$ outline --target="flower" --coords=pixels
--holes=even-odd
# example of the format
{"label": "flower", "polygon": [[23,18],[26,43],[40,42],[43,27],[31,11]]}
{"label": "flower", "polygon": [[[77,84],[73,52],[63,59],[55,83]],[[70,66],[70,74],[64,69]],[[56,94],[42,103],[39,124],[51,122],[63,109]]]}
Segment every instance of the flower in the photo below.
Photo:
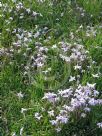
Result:
{"label": "flower", "polygon": [[[40,33],[38,30],[34,35],[34,39],[35,38],[39,37]],[[34,13],[33,12],[33,14],[34,14]]]}
{"label": "flower", "polygon": [[97,102],[94,98],[90,98],[89,102],[88,103],[93,106],[97,104],[96,102]]}
{"label": "flower", "polygon": [[23,113],[28,110],[24,108],[21,108],[21,113]]}
{"label": "flower", "polygon": [[0,1],[0,6],[1,8],[2,4]]}
{"label": "flower", "polygon": [[61,16],[62,17],[63,17],[64,13],[62,11]]}
{"label": "flower", "polygon": [[64,105],[63,104],[63,108],[67,111],[70,112],[74,111],[74,108],[70,106]]}
{"label": "flower", "polygon": [[17,136],[15,132],[14,133],[13,131],[12,136]]}
{"label": "flower", "polygon": [[54,116],[54,110],[50,110],[52,111],[48,111],[48,113],[50,117],[53,116]]}
{"label": "flower", "polygon": [[56,49],[57,47],[57,45],[55,43],[52,47],[52,49]]}
{"label": "flower", "polygon": [[56,118],[56,120],[60,122],[61,123],[66,124],[68,121],[68,117],[60,115],[59,114]]}
{"label": "flower", "polygon": [[90,112],[91,109],[87,107],[85,107],[84,110],[86,112]]}
{"label": "flower", "polygon": [[69,82],[75,81],[75,76],[71,77],[73,76],[70,76]]}
{"label": "flower", "polygon": [[97,74],[93,74],[91,75],[95,78],[99,78],[99,75]]}
{"label": "flower", "polygon": [[47,92],[49,93],[45,93],[44,97],[41,99],[46,99],[50,102],[56,102],[58,99],[59,101],[59,99],[55,93],[53,93]]}
{"label": "flower", "polygon": [[24,97],[24,96],[20,90],[19,94],[18,92],[17,95],[19,98],[20,99]]}
{"label": "flower", "polygon": [[97,122],[97,126],[100,128],[102,128],[102,122],[98,123]]}
{"label": "flower", "polygon": [[79,69],[80,71],[81,67],[82,66],[77,65],[75,66],[74,67],[75,70]]}
{"label": "flower", "polygon": [[61,128],[59,127],[55,129],[58,133],[59,132],[61,131]]}
{"label": "flower", "polygon": [[20,130],[20,136],[22,136],[23,131],[24,127],[23,126]]}
{"label": "flower", "polygon": [[53,125],[57,125],[57,120],[50,120],[49,122]]}
{"label": "flower", "polygon": [[59,91],[58,92],[59,95],[65,98],[69,97],[72,93],[72,91],[70,87],[69,89],[67,89]]}
{"label": "flower", "polygon": [[35,114],[35,118],[39,120],[42,118],[42,114],[41,116],[37,111]]}
{"label": "flower", "polygon": [[85,115],[87,114],[83,113],[82,112],[81,117],[85,118],[87,116]]}
{"label": "flower", "polygon": [[87,83],[87,86],[93,89],[95,88],[96,83],[93,84]]}
{"label": "flower", "polygon": [[38,14],[37,12],[33,11],[32,15],[35,16],[39,15]]}

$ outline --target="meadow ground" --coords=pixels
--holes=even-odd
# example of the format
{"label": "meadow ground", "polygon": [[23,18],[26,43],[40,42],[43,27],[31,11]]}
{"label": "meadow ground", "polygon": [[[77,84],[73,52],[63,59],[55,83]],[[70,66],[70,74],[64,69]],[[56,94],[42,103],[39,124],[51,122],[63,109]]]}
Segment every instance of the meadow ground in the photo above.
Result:
{"label": "meadow ground", "polygon": [[0,136],[102,136],[102,0],[1,0],[0,5],[0,100]]}

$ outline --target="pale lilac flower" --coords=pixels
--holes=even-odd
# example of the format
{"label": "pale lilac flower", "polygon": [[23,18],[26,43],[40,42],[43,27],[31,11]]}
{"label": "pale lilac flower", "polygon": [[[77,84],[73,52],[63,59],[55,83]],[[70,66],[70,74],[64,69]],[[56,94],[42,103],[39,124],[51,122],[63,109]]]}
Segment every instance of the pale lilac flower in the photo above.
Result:
{"label": "pale lilac flower", "polygon": [[62,11],[61,16],[62,17],[63,17],[64,13]]}
{"label": "pale lilac flower", "polygon": [[85,113],[81,113],[81,117],[85,118],[86,116],[86,114]]}
{"label": "pale lilac flower", "polygon": [[24,108],[21,108],[21,113],[23,113],[28,110]]}
{"label": "pale lilac flower", "polygon": [[95,88],[96,83],[93,84],[87,83],[87,86],[93,89]]}
{"label": "pale lilac flower", "polygon": [[56,49],[57,47],[57,45],[55,43],[52,47],[52,49]]}
{"label": "pale lilac flower", "polygon": [[24,75],[27,75],[27,71],[26,72],[25,70]]}
{"label": "pale lilac flower", "polygon": [[71,106],[74,108],[80,107],[82,104],[78,99],[74,98],[72,98],[71,101]]}
{"label": "pale lilac flower", "polygon": [[84,109],[85,112],[90,112],[92,110],[90,108],[86,107]]}
{"label": "pale lilac flower", "polygon": [[98,123],[97,122],[97,126],[100,128],[102,128],[102,122]]}
{"label": "pale lilac flower", "polygon": [[93,93],[95,97],[99,95],[99,92],[97,90],[93,90]]}
{"label": "pale lilac flower", "polygon": [[2,7],[2,3],[0,1],[0,7]]}
{"label": "pale lilac flower", "polygon": [[40,33],[38,30],[34,35],[34,39],[35,38],[39,37]]}
{"label": "pale lilac flower", "polygon": [[31,11],[29,7],[28,9],[25,10],[28,12],[28,15]]}
{"label": "pale lilac flower", "polygon": [[42,67],[44,64],[40,62],[38,63],[37,64],[38,67]]}
{"label": "pale lilac flower", "polygon": [[12,136],[17,136],[15,132],[13,132]]}
{"label": "pale lilac flower", "polygon": [[49,66],[48,71],[51,71],[51,68]]}
{"label": "pale lilac flower", "polygon": [[20,99],[24,97],[24,93],[23,95],[21,91],[18,93],[17,94],[18,98]]}
{"label": "pale lilac flower", "polygon": [[20,136],[22,136],[23,131],[24,127],[23,126],[20,130]]}
{"label": "pale lilac flower", "polygon": [[82,23],[79,27],[79,29],[83,28],[83,27]]}
{"label": "pale lilac flower", "polygon": [[74,53],[72,53],[70,57],[72,59],[77,60],[78,56]]}
{"label": "pale lilac flower", "polygon": [[31,56],[31,60],[34,60],[34,56]]}
{"label": "pale lilac flower", "polygon": [[69,82],[75,81],[75,76],[71,77],[73,76],[70,76]]}
{"label": "pale lilac flower", "polygon": [[99,75],[97,74],[93,74],[91,75],[95,78],[99,78]]}
{"label": "pale lilac flower", "polygon": [[32,15],[35,16],[39,15],[38,14],[37,12],[33,11]]}
{"label": "pale lilac flower", "polygon": [[61,54],[59,54],[60,58],[65,61],[68,62],[72,61],[70,59],[70,57],[67,57]]}
{"label": "pale lilac flower", "polygon": [[67,113],[67,111],[65,110],[60,110],[60,115],[68,114]]}
{"label": "pale lilac flower", "polygon": [[40,3],[42,3],[46,0],[36,0]]}
{"label": "pale lilac flower", "polygon": [[81,95],[79,100],[80,102],[80,103],[84,105],[86,102],[85,97],[84,99]]}
{"label": "pale lilac flower", "polygon": [[46,99],[50,102],[55,102],[59,100],[56,94],[55,93],[51,93],[49,91],[47,94],[46,92],[43,98],[44,99]]}
{"label": "pale lilac flower", "polygon": [[94,98],[90,98],[89,102],[88,103],[93,106],[96,105],[96,101],[97,102]]}
{"label": "pale lilac flower", "polygon": [[81,67],[82,66],[77,65],[75,66],[74,67],[75,70],[79,69],[80,71]]}
{"label": "pale lilac flower", "polygon": [[68,121],[68,117],[60,115],[59,114],[56,118],[56,120],[63,124],[66,124]]}
{"label": "pale lilac flower", "polygon": [[50,123],[53,125],[57,125],[58,122],[55,120],[50,120]]}
{"label": "pale lilac flower", "polygon": [[54,110],[50,110],[52,111],[48,111],[48,113],[50,117],[53,116],[54,116]]}
{"label": "pale lilac flower", "polygon": [[74,36],[73,32],[70,32],[70,35],[71,39],[74,39]]}
{"label": "pale lilac flower", "polygon": [[70,112],[74,111],[74,108],[70,106],[64,105],[63,104],[63,108],[67,111]]}
{"label": "pale lilac flower", "polygon": [[42,118],[42,114],[41,116],[38,112],[36,113],[35,114],[35,118],[39,120]]}
{"label": "pale lilac flower", "polygon": [[71,88],[67,89],[58,91],[58,94],[65,98],[66,98],[72,95],[72,91]]}
{"label": "pale lilac flower", "polygon": [[96,61],[92,61],[92,64],[96,64],[97,62]]}
{"label": "pale lilac flower", "polygon": [[43,113],[45,110],[46,109],[42,107],[41,109]]}
{"label": "pale lilac flower", "polygon": [[58,133],[59,132],[61,131],[61,128],[59,127],[55,129]]}
{"label": "pale lilac flower", "polygon": [[97,104],[102,105],[102,99],[97,99]]}

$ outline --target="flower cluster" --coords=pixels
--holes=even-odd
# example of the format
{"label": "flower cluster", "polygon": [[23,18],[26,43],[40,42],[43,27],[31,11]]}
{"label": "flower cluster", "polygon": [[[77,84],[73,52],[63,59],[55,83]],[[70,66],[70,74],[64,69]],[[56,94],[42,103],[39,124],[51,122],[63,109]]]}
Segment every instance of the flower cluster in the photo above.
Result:
{"label": "flower cluster", "polygon": [[76,43],[72,44],[63,42],[59,42],[59,43],[61,46],[62,53],[60,55],[61,58],[67,62],[76,61],[77,61],[77,65],[79,62],[79,64],[83,62],[87,57],[87,53],[89,52],[85,51],[85,50],[83,46],[83,45],[78,44]]}
{"label": "flower cluster", "polygon": [[[48,109],[44,111],[48,113],[49,123],[50,121],[51,125],[55,127],[55,130],[61,130],[61,127],[65,124],[71,121],[72,116],[72,112],[74,115],[78,110],[77,117],[80,118],[85,118],[90,111],[91,111],[91,107],[94,106],[98,105],[102,105],[102,99],[98,99],[99,92],[96,90],[95,89],[95,84],[86,83],[88,84],[85,86],[79,85],[75,88],[76,87],[71,87],[67,89],[63,90],[58,90],[58,92],[57,93],[49,92],[44,94],[43,100],[48,101],[46,102],[50,103],[49,109]],[[100,123],[96,124],[100,127],[101,127],[101,125]]]}
{"label": "flower cluster", "polygon": [[18,29],[14,29],[12,32],[12,34],[15,34],[16,36],[16,42],[13,42],[13,45],[16,47],[22,47],[20,46],[28,47],[29,43],[32,42],[33,34],[33,32],[30,32],[21,28],[16,28]]}

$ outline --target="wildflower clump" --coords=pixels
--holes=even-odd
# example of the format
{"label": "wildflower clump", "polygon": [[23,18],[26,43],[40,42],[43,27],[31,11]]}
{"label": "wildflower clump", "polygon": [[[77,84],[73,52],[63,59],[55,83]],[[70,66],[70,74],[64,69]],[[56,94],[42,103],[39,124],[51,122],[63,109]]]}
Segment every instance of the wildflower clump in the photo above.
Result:
{"label": "wildflower clump", "polygon": [[[91,111],[91,109],[93,106],[102,105],[102,99],[98,99],[99,92],[96,90],[95,89],[95,84],[91,84],[87,83],[87,85],[83,86],[79,84],[79,85],[75,87],[71,87],[67,89],[61,90],[59,90],[55,93],[51,92],[45,93],[43,98],[42,99],[50,105],[44,112],[46,112],[48,117],[49,121],[54,128],[54,129],[58,131],[62,128],[64,124],[68,124],[70,122],[75,118],[77,118],[78,121],[81,118],[87,118],[87,114]],[[102,126],[98,123],[97,125],[100,127]]]}
{"label": "wildflower clump", "polygon": [[[58,50],[60,59],[62,59],[63,62],[67,64],[70,64],[71,69],[70,74],[73,73],[73,74],[68,77],[67,83],[68,87],[67,88],[63,86],[60,90],[60,87],[56,92],[56,90],[49,92],[44,93],[44,97],[42,99],[43,103],[44,111],[39,113],[41,118],[39,119],[43,120],[48,117],[48,121],[52,128],[58,132],[60,132],[65,124],[75,123],[74,122],[77,118],[77,121],[83,118],[86,118],[87,120],[87,117],[93,108],[93,107],[102,105],[102,99],[99,99],[99,91],[96,90],[96,83],[89,83],[89,81],[88,81],[84,84],[82,84],[82,82],[83,76],[85,72],[90,73],[90,70],[93,63],[90,61],[89,60],[90,57],[88,53],[83,46],[75,43],[74,44],[70,44],[65,42],[59,42],[57,46],[53,46]],[[96,124],[100,127],[102,125],[98,124]],[[93,77],[93,73],[91,76]],[[36,117],[36,112],[35,115]]]}

